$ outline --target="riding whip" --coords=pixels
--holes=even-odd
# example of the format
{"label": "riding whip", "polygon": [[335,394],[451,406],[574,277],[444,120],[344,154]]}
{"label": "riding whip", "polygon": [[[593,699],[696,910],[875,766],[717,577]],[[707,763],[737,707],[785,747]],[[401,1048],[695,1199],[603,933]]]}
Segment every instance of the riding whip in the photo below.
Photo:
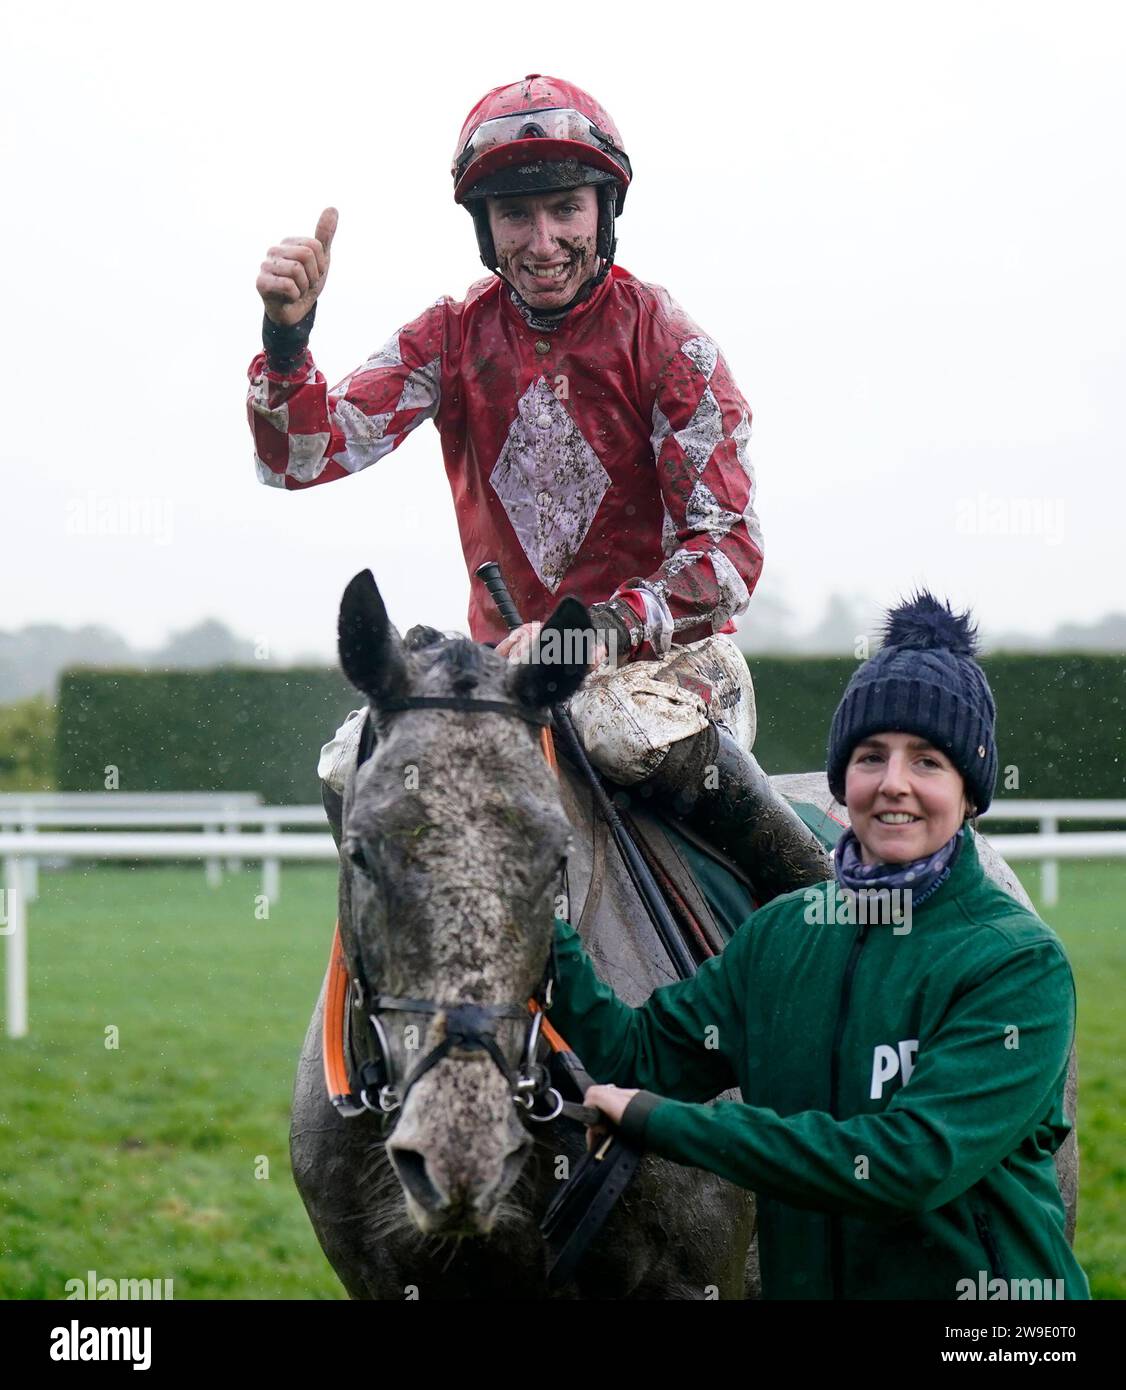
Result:
{"label": "riding whip", "polygon": [[[596,771],[591,764],[568,712],[561,703],[551,706],[553,720],[562,737],[570,758],[584,775],[591,788],[595,803],[609,826],[624,862],[657,933],[679,977],[685,979],[693,975],[697,967],[681,938],[679,929],[649,868],[619,816]],[[521,625],[521,618],[496,562],[485,562],[474,572],[487,588],[508,628],[513,630]]]}

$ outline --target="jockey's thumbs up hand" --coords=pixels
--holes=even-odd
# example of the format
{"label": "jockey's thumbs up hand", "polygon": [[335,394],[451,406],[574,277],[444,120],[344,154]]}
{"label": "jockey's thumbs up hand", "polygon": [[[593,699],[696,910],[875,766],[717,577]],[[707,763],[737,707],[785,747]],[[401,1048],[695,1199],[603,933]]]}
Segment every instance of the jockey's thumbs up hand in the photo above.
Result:
{"label": "jockey's thumbs up hand", "polygon": [[333,206],[323,210],[318,220],[315,237],[287,237],[268,251],[256,282],[256,288],[264,302],[266,315],[275,323],[286,326],[296,324],[307,315],[324,287],[330,263],[331,245],[337,228],[338,212]]}

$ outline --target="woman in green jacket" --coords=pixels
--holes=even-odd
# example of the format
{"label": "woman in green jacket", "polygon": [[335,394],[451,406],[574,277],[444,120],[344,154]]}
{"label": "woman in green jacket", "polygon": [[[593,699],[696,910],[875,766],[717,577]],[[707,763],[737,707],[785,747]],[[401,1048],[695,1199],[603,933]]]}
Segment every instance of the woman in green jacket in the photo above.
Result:
{"label": "woman in green jacket", "polygon": [[[1053,1155],[1071,1129],[1062,1105],[1075,1019],[1074,985],[1063,946],[1049,927],[984,875],[969,818],[988,809],[996,778],[993,698],[975,655],[974,627],[925,592],[890,615],[883,647],[853,675],[833,720],[828,753],[828,785],[852,821],[835,850],[835,880],[776,899],[758,911],[692,979],[657,990],[643,1007],[631,1010],[598,979],[574,929],[557,920],[558,989],[551,1017],[600,1083],[585,1098],[634,1141],[667,1159],[704,1168],[756,1192],[763,1295],[767,1298],[1088,1298],[1087,1281],[1068,1244]],[[704,1102],[737,1085],[743,1101]]]}

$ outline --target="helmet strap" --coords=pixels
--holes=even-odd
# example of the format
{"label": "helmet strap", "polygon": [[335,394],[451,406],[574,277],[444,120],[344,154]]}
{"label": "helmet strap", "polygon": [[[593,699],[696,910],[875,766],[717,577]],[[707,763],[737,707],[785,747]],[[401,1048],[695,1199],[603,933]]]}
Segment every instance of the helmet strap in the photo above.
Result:
{"label": "helmet strap", "polygon": [[484,199],[465,203],[473,219],[477,242],[481,261],[491,273],[497,273],[497,258],[488,215],[487,205]]}
{"label": "helmet strap", "polygon": [[616,249],[615,212],[618,189],[617,184],[604,184],[597,187],[599,206],[599,213],[597,237],[597,251],[607,271],[613,263]]}

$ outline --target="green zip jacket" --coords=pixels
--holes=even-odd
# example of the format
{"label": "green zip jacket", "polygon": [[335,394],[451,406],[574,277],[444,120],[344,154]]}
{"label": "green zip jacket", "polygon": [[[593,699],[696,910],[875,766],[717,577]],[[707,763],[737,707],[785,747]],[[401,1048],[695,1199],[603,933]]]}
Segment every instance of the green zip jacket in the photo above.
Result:
{"label": "green zip jacket", "polygon": [[[967,828],[946,883],[907,916],[895,909],[883,923],[863,924],[864,910],[833,881],[776,899],[743,924],[723,952],[686,981],[657,989],[644,1006],[632,1010],[599,980],[574,928],[556,919],[557,988],[550,1018],[597,1080],[642,1090],[622,1116],[621,1130],[656,1155],[709,1170],[756,1192],[763,1295],[767,1298],[845,1298],[1090,1297],[1086,1279],[1067,1242],[1053,1155],[1071,1130],[1062,1104],[1075,1016],[1074,980],[1060,941],[1042,921],[986,877]],[[744,1100],[701,1104],[736,1086]]]}

